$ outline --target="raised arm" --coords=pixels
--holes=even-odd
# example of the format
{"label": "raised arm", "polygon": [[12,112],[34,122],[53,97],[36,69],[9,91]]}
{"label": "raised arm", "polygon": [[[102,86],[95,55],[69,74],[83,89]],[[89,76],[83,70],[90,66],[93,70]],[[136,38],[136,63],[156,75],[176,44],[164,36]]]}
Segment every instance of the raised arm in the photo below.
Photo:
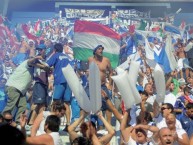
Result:
{"label": "raised arm", "polygon": [[50,70],[50,67],[46,65],[41,63],[42,62],[38,61],[44,59],[40,56],[35,56],[37,57],[32,58],[27,61],[28,66],[32,66],[37,67],[43,69],[47,72],[51,71]]}
{"label": "raised arm", "polygon": [[180,137],[182,138],[178,137],[177,132],[174,137],[174,138],[178,143],[180,145],[193,145],[189,143],[191,142],[190,141],[188,136],[187,133],[185,133]]}
{"label": "raised arm", "polygon": [[159,130],[159,128],[155,126],[150,125],[146,125],[141,124],[137,125],[133,128],[137,129],[141,128],[145,130],[149,130],[149,131],[153,132],[153,134],[157,133]]}
{"label": "raised arm", "polygon": [[127,113],[131,111],[129,110],[131,109],[127,110],[124,114],[123,118],[121,122],[120,131],[121,129],[121,134],[123,138],[124,143],[127,143],[128,142],[131,135],[131,130],[132,132],[133,128],[132,126],[128,127],[127,128],[127,123],[129,119],[130,121],[130,113]]}
{"label": "raised arm", "polygon": [[105,99],[108,106],[113,113],[116,118],[119,122],[121,122],[123,118],[123,115],[120,113],[119,112],[115,107],[107,96],[106,92],[103,90],[101,90],[101,94],[104,99]]}
{"label": "raised arm", "polygon": [[25,127],[27,120],[27,119],[26,115],[22,114],[20,116],[20,121],[21,131],[26,137],[26,131]]}
{"label": "raised arm", "polygon": [[109,143],[113,136],[114,136],[115,132],[115,131],[112,126],[108,123],[106,119],[103,117],[102,112],[100,112],[96,115],[98,115],[99,119],[101,119],[101,120],[104,124],[105,127],[108,132],[108,134],[101,137],[99,140],[101,143],[102,144],[104,145]]}
{"label": "raised arm", "polygon": [[37,136],[36,135],[36,134],[41,122],[43,119],[43,112],[42,112],[39,114],[38,115],[33,124],[31,130],[31,137]]}
{"label": "raised arm", "polygon": [[75,131],[76,127],[83,121],[86,115],[85,111],[84,113],[82,113],[80,117],[79,116],[79,120],[78,118],[75,122],[68,126],[67,131],[68,129],[69,136],[71,141],[73,141],[76,137],[77,139],[78,135]]}

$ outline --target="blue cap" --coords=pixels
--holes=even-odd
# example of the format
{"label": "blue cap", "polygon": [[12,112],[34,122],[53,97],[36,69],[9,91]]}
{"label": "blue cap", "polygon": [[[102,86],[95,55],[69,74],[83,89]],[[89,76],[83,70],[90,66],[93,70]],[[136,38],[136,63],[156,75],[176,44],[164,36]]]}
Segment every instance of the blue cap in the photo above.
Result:
{"label": "blue cap", "polygon": [[93,54],[94,56],[97,50],[97,48],[98,50],[101,46],[103,50],[105,48],[101,45],[99,45],[93,50]]}
{"label": "blue cap", "polygon": [[38,45],[36,49],[40,49],[41,50],[46,49],[46,45],[45,44],[42,44]]}

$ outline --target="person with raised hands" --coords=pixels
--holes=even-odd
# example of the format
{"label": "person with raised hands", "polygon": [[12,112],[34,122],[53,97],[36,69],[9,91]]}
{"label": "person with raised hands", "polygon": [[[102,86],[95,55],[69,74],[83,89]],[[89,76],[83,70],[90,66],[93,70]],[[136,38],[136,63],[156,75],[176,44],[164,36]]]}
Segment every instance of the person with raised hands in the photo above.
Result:
{"label": "person with raised hands", "polygon": [[5,92],[8,96],[7,103],[3,111],[3,112],[8,111],[12,112],[15,108],[17,110],[16,113],[15,121],[18,125],[19,123],[20,114],[24,112],[26,109],[26,104],[27,104],[26,100],[26,96],[25,96],[27,91],[31,85],[33,78],[34,67],[37,67],[42,69],[46,71],[46,72],[50,70],[51,69],[47,66],[43,64],[36,60],[43,60],[42,56],[35,56],[35,57],[24,61],[16,68],[7,81],[5,85]]}
{"label": "person with raised hands", "polygon": [[[28,137],[26,137],[26,142],[27,144],[40,145],[40,144],[43,145],[43,144],[46,145],[63,145],[62,141],[59,135],[59,130],[60,124],[61,122],[59,117],[55,115],[51,115],[47,117],[45,121],[44,129],[46,133],[38,136]],[[27,119],[25,115],[23,113],[20,117],[20,122],[21,130],[25,135],[26,133],[25,127],[27,120]]]}
{"label": "person with raised hands", "polygon": [[130,119],[130,109],[128,109],[124,114],[123,120],[122,120],[120,128],[121,130],[121,134],[123,138],[124,144],[133,145],[140,144],[149,145],[153,145],[153,144],[149,139],[147,136],[147,132],[148,130],[154,133],[156,133],[159,129],[157,127],[149,125],[139,124],[135,126],[127,126],[127,123]]}
{"label": "person with raised hands", "polygon": [[78,119],[73,123],[69,126],[68,127],[68,131],[71,143],[73,143],[77,140],[80,140],[77,138],[80,138],[79,134],[75,131],[79,124],[80,126],[80,131],[82,135],[82,137],[86,138],[87,141],[92,143],[96,145],[100,144],[99,143],[104,145],[109,144],[109,143],[114,135],[115,133],[115,132],[113,128],[105,119],[102,115],[102,112],[99,112],[97,115],[102,121],[103,122],[105,127],[108,132],[107,134],[100,137],[97,136],[97,134],[96,125],[91,121],[84,122],[80,125],[81,122],[85,119],[86,115],[85,111],[84,113],[82,113],[79,119]]}
{"label": "person with raised hands", "polygon": [[119,112],[115,107],[111,101],[108,97],[105,91],[103,90],[101,90],[101,95],[106,102],[106,104],[107,104],[109,108],[112,112],[118,121],[121,122],[122,118],[123,120],[123,115],[120,113]]}
{"label": "person with raised hands", "polygon": [[34,124],[32,126],[31,131],[31,135],[32,137],[35,136],[43,134],[45,134],[45,132],[44,127],[46,118],[50,115],[54,115],[60,118],[60,117],[64,116],[65,112],[65,108],[63,103],[61,102],[53,102],[51,106],[51,111],[43,111],[39,114],[38,115],[34,122]]}

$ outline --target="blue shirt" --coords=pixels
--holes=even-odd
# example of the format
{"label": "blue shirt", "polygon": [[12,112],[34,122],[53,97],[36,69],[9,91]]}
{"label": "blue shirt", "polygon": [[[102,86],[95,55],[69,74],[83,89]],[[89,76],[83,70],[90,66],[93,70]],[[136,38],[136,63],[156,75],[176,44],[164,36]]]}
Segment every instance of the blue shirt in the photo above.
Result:
{"label": "blue shirt", "polygon": [[7,96],[4,91],[5,88],[4,87],[0,87],[0,111],[1,113],[4,109],[7,103]]}
{"label": "blue shirt", "polygon": [[54,66],[54,85],[57,85],[62,83],[66,83],[66,80],[62,72],[62,68],[67,66],[69,64],[69,60],[67,56],[66,55],[62,53],[57,52],[51,56],[47,61],[47,63],[50,67]]}
{"label": "blue shirt", "polygon": [[180,109],[184,110],[185,108],[185,97],[183,96],[179,96],[181,97],[178,97],[174,106],[175,109]]}
{"label": "blue shirt", "polygon": [[181,117],[180,116],[180,121],[184,130],[186,131],[189,137],[191,137],[191,136],[193,133],[193,120],[187,116],[187,115],[183,113]]}

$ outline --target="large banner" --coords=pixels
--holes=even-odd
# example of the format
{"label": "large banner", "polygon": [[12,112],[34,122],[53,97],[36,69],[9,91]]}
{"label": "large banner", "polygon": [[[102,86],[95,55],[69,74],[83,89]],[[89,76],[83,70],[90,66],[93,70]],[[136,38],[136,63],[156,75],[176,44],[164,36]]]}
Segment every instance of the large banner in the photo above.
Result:
{"label": "large banner", "polygon": [[105,10],[95,9],[78,9],[68,8],[63,9],[65,10],[66,19],[67,18],[78,18],[82,17],[95,18],[99,18],[103,17]]}
{"label": "large banner", "polygon": [[150,11],[148,12],[141,12],[137,10],[133,9],[128,10],[127,8],[127,10],[117,9],[117,16],[124,19],[137,18],[150,18]]}

